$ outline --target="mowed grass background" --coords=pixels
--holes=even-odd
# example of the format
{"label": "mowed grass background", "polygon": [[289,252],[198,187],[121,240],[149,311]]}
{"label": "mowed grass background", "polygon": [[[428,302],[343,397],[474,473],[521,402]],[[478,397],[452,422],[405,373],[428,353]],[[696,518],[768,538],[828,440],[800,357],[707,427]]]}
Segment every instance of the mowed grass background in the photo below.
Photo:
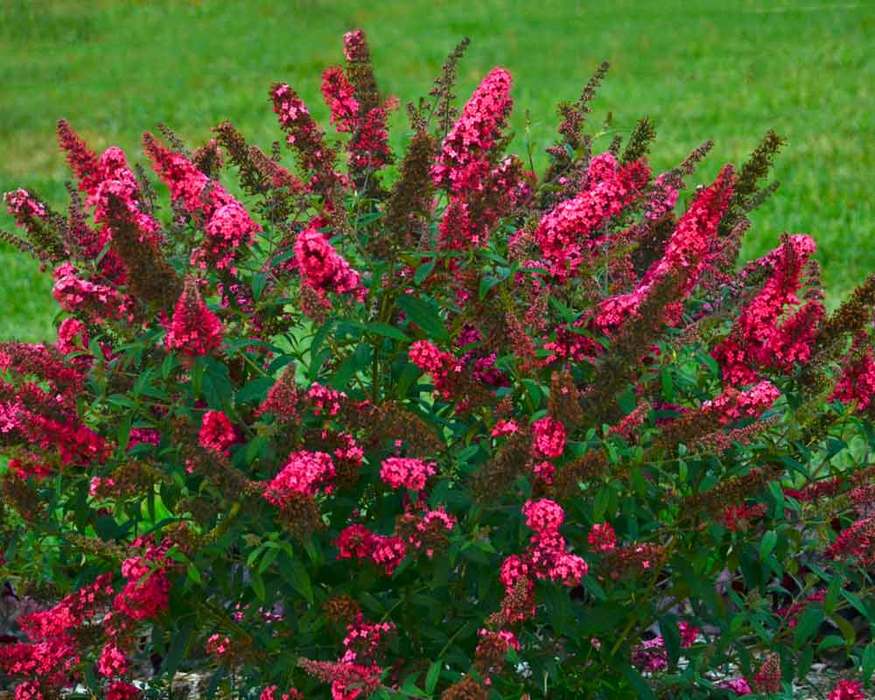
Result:
{"label": "mowed grass background", "polygon": [[[522,154],[530,145],[540,166],[555,131],[555,102],[574,99],[600,59],[610,60],[612,70],[595,103],[594,126],[612,113],[612,129],[626,134],[644,113],[655,120],[659,135],[651,156],[655,167],[670,167],[701,141],[712,137],[717,145],[695,179],[705,183],[724,162],[740,163],[769,127],[789,139],[775,171],[782,188],[757,214],[743,252],[747,258],[775,246],[782,231],[805,231],[815,235],[831,306],[875,269],[875,41],[875,2],[737,2],[690,0],[679,2],[612,2],[379,0],[374,2],[229,0],[123,2],[107,0],[0,0],[0,190],[31,187],[60,209],[64,203],[63,182],[70,177],[54,139],[56,118],[66,116],[96,149],[120,144],[133,160],[144,161],[138,145],[142,131],[166,122],[193,146],[204,142],[214,124],[228,117],[252,140],[265,147],[281,136],[266,96],[271,82],[288,80],[307,100],[317,118],[327,117],[318,92],[321,70],[342,60],[341,34],[356,25],[367,30],[381,87],[405,102],[426,94],[446,55],[461,37],[469,35],[473,43],[461,67],[458,94],[464,100],[490,66],[505,65],[515,76],[514,148]],[[24,256],[3,247],[0,258],[0,338],[45,339],[52,337],[53,304],[49,277]],[[402,110],[395,117],[394,144],[401,145],[407,132]],[[4,212],[0,225],[9,231],[14,224]]]}

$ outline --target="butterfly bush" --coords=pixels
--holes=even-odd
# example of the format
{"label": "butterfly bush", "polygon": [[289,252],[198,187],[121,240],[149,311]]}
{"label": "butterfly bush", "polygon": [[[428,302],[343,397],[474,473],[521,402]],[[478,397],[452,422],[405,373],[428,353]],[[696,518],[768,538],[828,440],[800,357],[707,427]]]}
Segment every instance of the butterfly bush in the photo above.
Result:
{"label": "butterfly bush", "polygon": [[277,82],[268,94],[288,151],[261,149],[224,121],[204,145],[191,150],[168,128],[143,135],[144,164],[114,146],[98,154],[63,120],[57,134],[74,179],[65,211],[22,188],[4,197],[18,230],[2,237],[53,275],[58,338],[41,343],[0,342],[1,572],[14,619],[0,642],[0,683],[21,700],[75,693],[115,699],[168,697],[177,672],[207,673],[214,695],[255,699],[437,697],[446,699],[796,696],[815,662],[834,667],[830,698],[870,698],[875,657],[871,574],[875,565],[874,276],[830,313],[824,303],[812,237],[799,233],[775,236],[775,250],[745,264],[738,256],[750,214],[775,189],[766,179],[782,140],[770,131],[741,166],[725,165],[712,180],[695,176],[710,142],[664,172],[647,161],[655,127],[645,118],[628,131],[588,126],[593,98],[607,66],[600,66],[577,100],[560,105],[558,134],[536,175],[529,159],[508,153],[514,82],[508,70],[494,67],[459,107],[452,92],[465,41],[451,54],[429,95],[408,107],[409,128],[390,140],[388,126],[399,101],[378,88],[365,35],[356,29],[343,37],[344,65],[327,67],[320,81],[329,123],[321,127],[293,87]]}

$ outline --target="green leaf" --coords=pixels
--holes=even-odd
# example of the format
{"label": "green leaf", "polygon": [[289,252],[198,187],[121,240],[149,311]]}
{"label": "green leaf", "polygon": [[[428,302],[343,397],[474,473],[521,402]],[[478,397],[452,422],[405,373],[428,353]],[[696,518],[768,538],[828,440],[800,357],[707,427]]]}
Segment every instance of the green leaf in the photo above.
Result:
{"label": "green leaf", "polygon": [[764,561],[767,559],[776,546],[778,538],[776,531],[772,530],[768,530],[764,535],[760,543],[759,550],[760,559]]}
{"label": "green leaf", "polygon": [[661,374],[661,386],[663,399],[668,402],[673,402],[675,395],[673,378],[669,367],[663,367]]}
{"label": "green leaf", "polygon": [[869,643],[862,655],[862,678],[865,683],[868,683],[875,669],[875,643]]}
{"label": "green leaf", "polygon": [[172,635],[172,641],[168,651],[161,662],[161,672],[171,678],[173,677],[182,659],[192,633],[194,629],[194,622],[187,622],[177,632]]}
{"label": "green leaf", "polygon": [[866,605],[863,602],[856,594],[846,590],[842,590],[841,593],[850,604],[872,623],[872,616]]}
{"label": "green leaf", "polygon": [[597,582],[593,576],[587,576],[583,578],[582,583],[585,590],[597,600],[601,602],[607,600],[607,596],[601,585]]}
{"label": "green leaf", "polygon": [[261,558],[257,570],[259,574],[264,574],[268,567],[272,564],[279,554],[280,550],[276,548],[270,548]]}
{"label": "green leaf", "polygon": [[312,605],[314,601],[314,596],[311,581],[307,569],[301,561],[297,559],[286,559],[288,565],[284,567],[287,579],[295,590],[299,593]]}
{"label": "green leaf", "polygon": [[257,273],[253,275],[251,285],[253,297],[255,301],[259,300],[266,285],[267,277],[265,273]]}
{"label": "green leaf", "polygon": [[774,518],[779,518],[784,514],[785,502],[783,491],[779,483],[774,481],[768,483],[768,489],[772,497],[773,503],[772,514]]}
{"label": "green leaf", "polygon": [[543,396],[543,392],[541,386],[536,381],[526,378],[521,380],[528,396],[536,409],[539,406]]}
{"label": "green leaf", "polygon": [[367,331],[386,337],[404,341],[409,341],[410,337],[401,330],[388,324],[379,322],[373,322],[366,325],[365,327]]}
{"label": "green leaf", "polygon": [[676,619],[674,615],[665,615],[659,619],[659,625],[671,666],[675,666],[680,655],[681,643],[681,638]]}
{"label": "green leaf", "polygon": [[819,605],[811,605],[806,608],[798,618],[794,634],[794,641],[796,646],[800,647],[810,638],[814,635],[819,628],[824,618],[824,613],[823,608]]}
{"label": "green leaf", "polygon": [[499,276],[484,275],[481,279],[479,284],[478,295],[479,299],[483,300],[491,289],[504,280],[506,278]]}
{"label": "green leaf", "polygon": [[264,581],[260,575],[254,572],[251,576],[251,584],[252,588],[259,600],[264,601],[266,600],[266,593]]}
{"label": "green leaf", "polygon": [[796,666],[795,672],[798,679],[803,680],[808,676],[814,656],[814,646],[808,645],[799,656]]}
{"label": "green leaf", "polygon": [[204,357],[205,371],[203,379],[203,395],[211,409],[222,409],[230,400],[233,388],[228,367],[217,359],[210,357]]}
{"label": "green leaf", "polygon": [[262,543],[262,544],[253,549],[248,555],[246,561],[246,567],[252,567],[258,557],[267,547],[266,543]]}
{"label": "green leaf", "polygon": [[335,326],[335,319],[330,319],[319,327],[312,339],[310,346],[310,359],[308,367],[308,378],[312,381],[316,379],[320,368],[324,358],[321,354],[322,346]]}
{"label": "green leaf", "polygon": [[432,663],[426,676],[425,685],[425,689],[429,696],[433,694],[437,686],[440,676],[442,666],[442,662],[439,660]]}
{"label": "green leaf", "polygon": [[264,376],[255,378],[244,384],[236,394],[235,399],[237,403],[261,402],[267,394],[267,392],[274,383],[273,377]]}
{"label": "green leaf", "polygon": [[778,455],[775,459],[789,469],[798,473],[807,479],[809,475],[802,464],[788,455]]}
{"label": "green leaf", "polygon": [[129,413],[122,416],[119,423],[117,432],[118,446],[120,450],[126,450],[128,446],[132,424],[131,414]]}
{"label": "green leaf", "polygon": [[600,605],[587,610],[586,614],[579,626],[580,634],[586,634],[597,637],[603,636],[612,632],[616,632],[617,626],[617,620],[625,614],[623,610],[617,603],[609,602]]}
{"label": "green leaf", "polygon": [[399,298],[396,303],[404,312],[410,322],[418,326],[431,340],[449,340],[449,334],[441,319],[435,306],[423,300],[412,296],[406,295]]}
{"label": "green leaf", "polygon": [[828,635],[821,640],[817,647],[817,653],[819,654],[826,650],[838,647],[844,646],[845,642],[841,636],[835,635]]}
{"label": "green leaf", "polygon": [[433,259],[418,266],[414,274],[414,283],[418,286],[422,284],[424,280],[428,277],[433,270],[436,264],[436,260]]}
{"label": "green leaf", "polygon": [[174,354],[167,354],[162,362],[161,369],[161,377],[166,380],[178,365],[178,360]]}
{"label": "green leaf", "polygon": [[195,397],[201,397],[203,384],[206,367],[203,357],[196,357],[190,372],[192,391]]}
{"label": "green leaf", "polygon": [[577,318],[578,314],[572,309],[554,296],[550,295],[548,298],[548,303],[560,316],[565,323],[573,323]]}
{"label": "green leaf", "polygon": [[107,541],[119,538],[124,535],[125,531],[124,527],[119,526],[115,519],[110,515],[99,515],[93,522],[95,530],[100,538]]}
{"label": "green leaf", "polygon": [[136,410],[139,405],[136,401],[122,394],[113,394],[108,396],[106,400],[111,405]]}
{"label": "green leaf", "polygon": [[265,448],[270,445],[270,440],[264,436],[258,435],[246,445],[244,457],[247,465],[251,465],[262,453]]}
{"label": "green leaf", "polygon": [[423,698],[428,698],[428,695],[416,686],[416,675],[411,675],[406,678],[401,687],[400,691],[404,697]]}
{"label": "green leaf", "polygon": [[593,503],[593,520],[597,522],[602,521],[610,503],[611,494],[611,490],[609,486],[605,486],[598,491]]}
{"label": "green leaf", "polygon": [[842,580],[838,575],[831,580],[823,603],[826,613],[830,615],[834,612],[842,587]]}
{"label": "green leaf", "polygon": [[638,402],[634,387],[630,386],[629,388],[618,395],[617,400],[617,405],[623,413],[627,415],[633,411],[636,407]]}
{"label": "green leaf", "polygon": [[656,696],[646,681],[634,667],[627,666],[623,669],[623,673],[629,682],[636,691],[639,699],[652,700],[656,700]]}
{"label": "green leaf", "polygon": [[852,624],[840,614],[835,614],[830,617],[830,619],[839,629],[845,641],[846,646],[850,648],[856,643],[856,632]]}
{"label": "green leaf", "polygon": [[330,380],[330,385],[336,389],[340,390],[345,389],[352,378],[358,372],[363,370],[370,364],[373,351],[371,345],[364,343],[360,343],[356,348],[342,363]]}
{"label": "green leaf", "polygon": [[293,355],[279,354],[270,364],[267,371],[271,374],[273,374],[284,367],[295,362],[297,358]]}
{"label": "green leaf", "polygon": [[187,578],[197,584],[202,584],[202,578],[200,572],[197,567],[193,562],[189,561],[186,570],[187,574]]}

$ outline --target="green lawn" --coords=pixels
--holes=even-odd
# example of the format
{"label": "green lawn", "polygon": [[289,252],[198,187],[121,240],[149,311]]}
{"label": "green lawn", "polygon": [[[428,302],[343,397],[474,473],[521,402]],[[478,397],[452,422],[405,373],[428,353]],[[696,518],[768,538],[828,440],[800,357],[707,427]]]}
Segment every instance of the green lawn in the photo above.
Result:
{"label": "green lawn", "polygon": [[[670,166],[704,138],[715,138],[716,147],[699,175],[704,182],[725,161],[741,161],[769,126],[790,140],[776,170],[783,188],[757,215],[744,253],[750,257],[774,245],[783,230],[812,232],[819,242],[825,282],[832,304],[875,268],[873,200],[875,193],[875,4],[869,2],[732,3],[696,0],[675,3],[609,2],[378,0],[374,2],[221,0],[127,2],[104,0],[4,0],[0,12],[0,191],[26,185],[60,206],[67,172],[53,139],[55,119],[65,115],[96,148],[116,144],[138,154],[139,133],[163,120],[192,144],[204,140],[210,126],[227,117],[263,146],[280,137],[266,95],[271,82],[284,79],[296,87],[321,119],[326,112],[317,96],[321,70],[341,60],[341,33],[357,25],[367,30],[383,88],[406,102],[426,93],[447,52],[466,34],[474,42],[462,67],[459,95],[466,95],[488,68],[501,63],[514,73],[516,147],[525,148],[525,112],[531,115],[530,139],[539,153],[553,136],[555,101],[574,97],[601,58],[613,62],[611,73],[596,103],[598,120],[611,111],[615,128],[626,133],[641,114],[651,115],[659,133],[653,159],[656,166]],[[48,338],[54,311],[48,278],[24,257],[2,249],[0,337]],[[9,230],[12,221],[3,213],[0,226]]]}

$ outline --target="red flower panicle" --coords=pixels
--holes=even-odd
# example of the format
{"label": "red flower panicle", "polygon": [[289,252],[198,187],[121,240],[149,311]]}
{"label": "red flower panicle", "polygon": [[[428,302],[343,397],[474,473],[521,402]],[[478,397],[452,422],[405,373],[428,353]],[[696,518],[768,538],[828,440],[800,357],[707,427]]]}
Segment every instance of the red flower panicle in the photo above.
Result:
{"label": "red flower panicle", "polygon": [[42,698],[42,690],[57,690],[66,686],[71,674],[80,661],[80,655],[75,635],[79,628],[96,620],[113,592],[110,574],[103,574],[92,583],[64,597],[53,606],[45,610],[23,614],[18,620],[18,625],[27,638],[26,642],[0,644],[0,670],[14,678],[18,677],[23,681],[16,686],[16,696]]}
{"label": "red flower panicle", "polygon": [[[629,293],[609,298],[600,303],[594,324],[604,332],[617,328],[631,315],[636,313],[646,297],[669,275],[678,275],[681,280],[681,290],[683,297],[690,294],[714,256],[714,247],[718,226],[728,206],[732,192],[734,177],[732,168],[726,165],[713,184],[701,191],[677,224],[667,243],[662,257],[650,266],[635,289]],[[671,315],[676,316],[680,308],[675,307]]]}
{"label": "red flower panicle", "polygon": [[389,622],[367,623],[360,613],[347,627],[347,632],[343,642],[344,652],[336,662],[312,661],[308,659],[300,659],[299,664],[304,670],[326,682],[331,684],[332,699],[337,700],[354,700],[367,697],[378,688],[383,669],[377,664],[377,654],[386,636],[395,629],[394,624]]}
{"label": "red flower panicle", "polygon": [[222,411],[210,410],[204,414],[199,434],[199,445],[205,449],[221,453],[227,453],[228,449],[237,439],[237,435],[232,423]]}
{"label": "red flower panicle", "polygon": [[380,476],[383,481],[394,489],[405,488],[416,491],[420,491],[424,488],[428,478],[435,474],[435,466],[418,459],[410,458],[392,457],[384,460],[381,465]]}
{"label": "red flower panicle", "polygon": [[272,414],[278,422],[291,422],[296,420],[298,416],[298,407],[299,395],[295,378],[296,371],[294,365],[288,365],[269,390],[266,397],[256,410],[256,415]]}
{"label": "red flower panicle", "polygon": [[73,318],[66,318],[60,323],[57,333],[58,337],[56,345],[58,351],[64,354],[88,352],[89,337],[86,326],[80,320]]}
{"label": "red flower panicle", "polygon": [[455,193],[481,189],[490,167],[490,153],[500,136],[503,127],[512,107],[510,92],[512,81],[510,74],[504,68],[494,68],[483,80],[464,107],[461,115],[444,140],[432,171],[432,176],[436,185]]}
{"label": "red flower panicle", "polygon": [[304,697],[302,693],[296,689],[292,688],[285,692],[278,695],[279,690],[275,684],[264,688],[259,696],[259,700],[304,700]]}
{"label": "red flower panicle", "polygon": [[316,229],[309,228],[299,233],[294,245],[295,262],[301,274],[303,282],[323,296],[327,292],[351,295],[360,302],[364,299],[366,291],[362,285],[358,273],[353,270],[345,259],[337,253],[325,236]]}
{"label": "red flower panicle", "polygon": [[461,364],[452,353],[440,350],[435,344],[427,340],[420,340],[411,344],[408,351],[408,356],[412,363],[424,372],[431,374],[433,379],[436,392],[444,398],[448,399],[452,397],[453,393],[454,380],[461,371]]}
{"label": "red flower panicle", "polygon": [[334,189],[340,180],[340,176],[334,171],[335,153],[325,144],[323,131],[314,121],[306,105],[291,87],[283,83],[274,86],[270,92],[274,110],[278,117],[281,126],[287,135],[286,140],[289,146],[295,150],[302,168],[311,179],[310,184],[313,190],[330,200]]}
{"label": "red flower panicle", "polygon": [[866,695],[862,685],[859,681],[843,679],[837,682],[828,695],[828,700],[866,700]]}
{"label": "red flower panicle", "polygon": [[192,262],[202,269],[213,267],[218,270],[228,270],[234,273],[236,261],[246,247],[254,241],[255,234],[261,230],[260,225],[253,221],[243,206],[218,183],[211,180],[184,156],[168,149],[147,133],[144,137],[144,145],[155,170],[170,190],[173,200],[179,202],[186,212],[199,218],[205,234],[202,244],[192,252]]}
{"label": "red flower panicle", "polygon": [[564,452],[566,441],[566,430],[564,424],[548,415],[532,423],[533,449],[538,456],[550,458],[560,457]]}
{"label": "red flower panicle", "polygon": [[763,693],[775,693],[781,691],[781,681],[782,675],[780,661],[780,656],[776,653],[770,653],[760,666],[753,679],[751,685],[755,691]]}
{"label": "red flower panicle", "polygon": [[325,101],[329,109],[331,122],[339,132],[350,132],[355,129],[359,108],[359,104],[355,97],[355,89],[340,67],[330,67],[323,72],[321,90]]}
{"label": "red flower panicle", "polygon": [[62,119],[57,123],[57,134],[59,145],[65,152],[69,166],[79,181],[80,189],[90,192],[95,190],[100,179],[100,175],[97,155],[90,150],[82,138],[75,132],[67,121]]}
{"label": "red flower panicle", "polygon": [[[725,380],[736,385],[754,382],[760,369],[770,369],[789,372],[796,363],[805,363],[809,360],[813,340],[824,311],[822,303],[816,298],[799,307],[798,291],[801,285],[804,266],[815,250],[815,244],[810,237],[802,235],[787,236],[782,246],[757,262],[760,267],[771,270],[771,274],[762,289],[743,309],[728,338],[717,346],[712,354],[722,367]],[[787,315],[788,308],[796,310],[791,315]]]}
{"label": "red flower panicle", "polygon": [[6,193],[4,197],[10,214],[15,218],[18,225],[27,228],[32,218],[41,219],[47,218],[48,212],[44,204],[40,201],[32,194],[24,189],[20,188]]}
{"label": "red flower panicle", "polygon": [[875,356],[870,348],[867,348],[861,356],[854,358],[852,354],[843,368],[832,395],[832,399],[854,404],[858,411],[867,411],[870,407],[875,396]]}
{"label": "red flower panicle", "polygon": [[165,341],[167,348],[178,351],[189,357],[203,356],[211,353],[221,346],[223,338],[223,327],[218,317],[210,311],[203,300],[195,282],[189,279],[175,306]]}
{"label": "red flower panicle", "polygon": [[574,272],[583,260],[586,252],[596,244],[596,233],[610,218],[617,215],[640,195],[649,178],[649,169],[644,163],[636,161],[620,168],[611,152],[593,157],[588,169],[585,189],[575,197],[561,202],[542,218],[534,232],[534,236],[543,257],[552,273],[560,277]]}
{"label": "red flower panicle", "polygon": [[779,398],[780,392],[773,384],[767,381],[762,381],[743,391],[730,387],[714,399],[704,402],[702,408],[706,412],[711,413],[722,425],[749,418],[757,418]]}
{"label": "red flower panicle", "polygon": [[53,296],[64,311],[86,315],[96,324],[102,324],[108,320],[119,319],[132,320],[131,310],[133,303],[130,298],[109,285],[90,281],[81,276],[73,264],[66,262],[58,266],[54,272]]}
{"label": "red flower panicle", "polygon": [[547,579],[559,582],[567,586],[577,586],[588,571],[588,565],[582,558],[568,551],[566,541],[559,531],[565,516],[563,509],[551,499],[541,499],[536,501],[527,501],[523,506],[522,510],[527,526],[536,532],[531,538],[529,548],[521,555],[511,555],[505,558],[500,570],[499,578],[505,589],[505,599],[500,616],[508,622],[518,622],[532,614],[533,602],[527,602],[520,606],[518,601],[514,602],[519,596],[520,587],[528,592],[525,597],[530,600],[535,579]]}
{"label": "red flower panicle", "polygon": [[550,532],[558,532],[559,529],[564,519],[564,512],[558,504],[548,499],[541,499],[537,501],[527,501],[522,508],[522,512],[526,519],[526,525],[531,529],[540,534]]}
{"label": "red flower panicle", "polygon": [[647,206],[644,213],[645,218],[651,221],[659,221],[672,211],[678,199],[680,181],[669,173],[663,173],[654,180],[648,199]]}
{"label": "red flower panicle", "polygon": [[170,580],[167,575],[165,555],[168,545],[156,545],[146,542],[144,546],[144,555],[131,557],[122,562],[121,573],[127,582],[112,603],[114,610],[136,621],[142,621],[155,618],[165,611],[169,603]]}
{"label": "red flower panicle", "polygon": [[268,484],[265,491],[265,499],[277,506],[282,507],[289,495],[294,493],[312,496],[322,489],[330,490],[335,474],[335,466],[330,455],[324,452],[318,452],[301,450],[291,453],[283,468]]}
{"label": "red flower panicle", "polygon": [[128,165],[124,152],[119,147],[110,147],[98,159],[98,174],[99,180],[93,188],[86,188],[88,195],[85,205],[94,207],[94,218],[96,223],[104,225],[98,234],[102,245],[112,238],[110,223],[110,206],[113,199],[121,204],[127,212],[137,231],[141,243],[156,246],[161,243],[160,227],[158,222],[145,210],[141,200],[140,188],[135,175]]}
{"label": "red flower panicle", "polygon": [[207,640],[205,646],[205,652],[210,655],[218,657],[225,656],[232,648],[232,643],[230,638],[224,635],[213,633]]}
{"label": "red flower panicle", "polygon": [[515,434],[520,430],[518,423],[512,419],[503,419],[498,421],[497,421],[491,432],[491,437],[498,437]]}
{"label": "red flower panicle", "polygon": [[99,673],[105,677],[110,678],[123,675],[127,672],[129,664],[128,658],[120,648],[111,642],[104,646],[99,657],[97,667]]}
{"label": "red flower panicle", "polygon": [[841,532],[827,549],[825,553],[828,557],[839,559],[848,558],[856,558],[862,565],[871,566],[875,561],[875,515],[857,520]]}
{"label": "red flower panicle", "polygon": [[142,691],[135,686],[125,681],[116,680],[109,685],[106,692],[106,700],[137,700],[143,696]]}
{"label": "red flower panicle", "polygon": [[332,417],[338,415],[341,410],[344,401],[347,397],[345,393],[322,385],[315,381],[308,390],[306,394],[306,398],[314,415],[321,416]]}
{"label": "red flower panicle", "polygon": [[588,535],[587,540],[594,551],[601,552],[609,552],[616,548],[616,535],[614,529],[610,523],[594,523]]}

